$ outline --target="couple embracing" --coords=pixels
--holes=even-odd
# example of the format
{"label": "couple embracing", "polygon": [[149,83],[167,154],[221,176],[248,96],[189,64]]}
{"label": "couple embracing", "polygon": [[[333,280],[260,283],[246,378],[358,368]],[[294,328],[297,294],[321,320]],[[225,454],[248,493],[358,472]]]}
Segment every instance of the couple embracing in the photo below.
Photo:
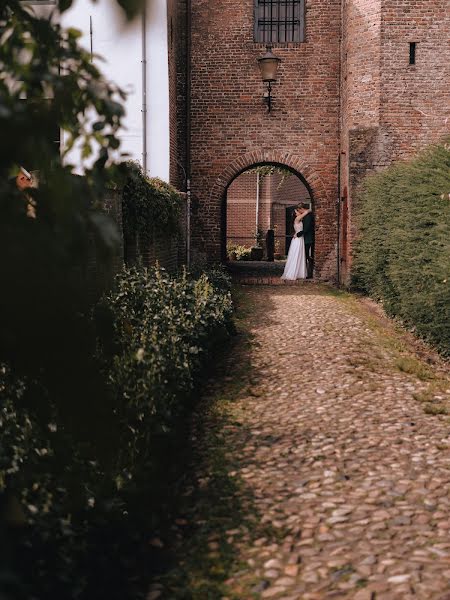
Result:
{"label": "couple embracing", "polygon": [[282,277],[285,280],[291,280],[312,278],[312,255],[314,228],[314,218],[311,210],[307,204],[301,204],[295,208],[294,230],[295,232],[291,242],[285,267]]}

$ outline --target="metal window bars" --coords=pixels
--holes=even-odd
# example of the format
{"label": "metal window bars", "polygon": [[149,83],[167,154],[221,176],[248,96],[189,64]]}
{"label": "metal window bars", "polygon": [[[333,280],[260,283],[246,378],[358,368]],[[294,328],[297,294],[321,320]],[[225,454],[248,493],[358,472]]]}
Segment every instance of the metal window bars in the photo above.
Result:
{"label": "metal window bars", "polygon": [[273,43],[277,43],[300,42],[304,41],[305,11],[305,0],[255,0],[255,23],[254,34],[255,42],[266,44]]}

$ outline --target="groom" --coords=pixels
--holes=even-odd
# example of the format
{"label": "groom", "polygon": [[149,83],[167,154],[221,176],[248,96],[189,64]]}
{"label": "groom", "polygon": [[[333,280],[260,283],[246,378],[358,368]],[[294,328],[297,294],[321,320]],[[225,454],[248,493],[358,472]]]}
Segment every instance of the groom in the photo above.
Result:
{"label": "groom", "polygon": [[[314,232],[314,214],[310,211],[304,216],[303,220],[303,231],[297,232],[297,237],[304,237],[306,259],[307,269],[307,278],[312,278],[313,272],[313,254]],[[310,206],[307,203],[300,203],[297,208],[304,210],[309,210]]]}

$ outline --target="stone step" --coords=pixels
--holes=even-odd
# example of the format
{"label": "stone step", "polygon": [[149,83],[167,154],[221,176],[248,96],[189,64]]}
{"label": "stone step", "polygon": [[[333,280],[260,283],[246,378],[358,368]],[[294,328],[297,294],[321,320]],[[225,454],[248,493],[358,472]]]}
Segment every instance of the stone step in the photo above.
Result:
{"label": "stone step", "polygon": [[237,275],[233,275],[232,280],[235,283],[243,285],[267,285],[274,286],[278,285],[291,286],[300,286],[309,285],[315,281],[313,279],[303,280],[288,281],[284,280],[279,276],[253,276]]}

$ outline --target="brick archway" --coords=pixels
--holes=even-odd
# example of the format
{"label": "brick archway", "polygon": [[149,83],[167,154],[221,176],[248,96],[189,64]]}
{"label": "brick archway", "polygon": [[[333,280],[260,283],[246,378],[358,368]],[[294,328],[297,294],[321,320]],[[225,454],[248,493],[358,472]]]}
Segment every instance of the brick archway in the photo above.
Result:
{"label": "brick archway", "polygon": [[294,174],[298,176],[310,191],[316,209],[320,208],[321,203],[326,200],[326,193],[325,188],[318,173],[300,158],[289,153],[274,151],[259,150],[247,153],[239,157],[227,166],[220,176],[216,180],[210,191],[209,203],[213,203],[223,199],[227,189],[233,180],[239,175],[250,168],[257,165],[264,164],[273,164],[289,168]]}
{"label": "brick archway", "polygon": [[287,168],[303,182],[310,194],[316,214],[320,217],[323,208],[327,203],[327,194],[319,174],[304,161],[298,157],[286,152],[261,150],[247,153],[239,157],[227,166],[220,176],[216,179],[210,191],[209,198],[209,206],[221,206],[220,245],[220,254],[223,262],[226,256],[226,204],[227,190],[230,185],[238,176],[254,166],[263,165],[272,165]]}

